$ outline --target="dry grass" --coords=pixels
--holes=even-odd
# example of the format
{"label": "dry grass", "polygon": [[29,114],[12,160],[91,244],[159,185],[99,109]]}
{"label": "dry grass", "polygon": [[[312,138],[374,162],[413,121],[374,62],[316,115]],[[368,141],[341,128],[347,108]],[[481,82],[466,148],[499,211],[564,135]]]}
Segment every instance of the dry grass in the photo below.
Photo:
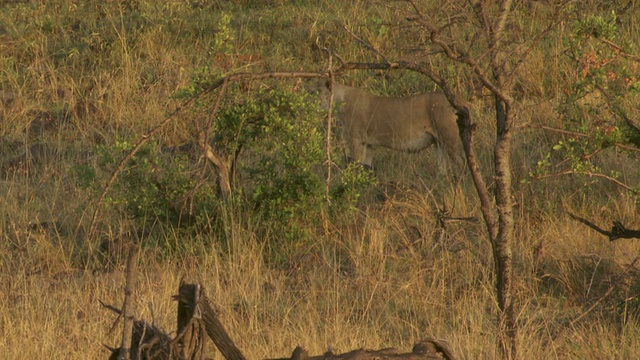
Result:
{"label": "dry grass", "polygon": [[[107,333],[114,318],[97,301],[120,305],[124,286],[123,261],[116,245],[131,236],[133,221],[111,207],[102,212],[101,238],[115,244],[109,254],[96,255],[100,241],[83,237],[100,183],[83,188],[81,170],[97,164],[96,145],[113,145],[118,140],[133,141],[177,106],[175,90],[187,85],[194,70],[208,65],[217,75],[236,70],[258,71],[266,69],[307,70],[324,68],[320,55],[309,50],[317,38],[333,42],[342,53],[354,59],[369,59],[369,54],[349,39],[333,20],[342,19],[389,52],[399,39],[375,26],[393,14],[361,2],[344,10],[340,2],[271,1],[268,7],[256,1],[188,5],[184,2],[128,2],[120,8],[114,3],[57,1],[4,4],[0,8],[0,90],[18,94],[14,99],[0,97],[0,171],[0,254],[0,353],[7,359],[65,358],[78,359],[105,357],[107,352],[100,343],[117,344],[119,332]],[[283,247],[274,261],[274,234],[261,232],[259,222],[237,208],[223,209],[227,244],[206,229],[188,232],[154,224],[144,238],[136,300],[138,314],[168,330],[175,329],[175,304],[170,299],[182,279],[200,282],[221,311],[222,321],[249,359],[285,356],[298,344],[315,353],[390,346],[407,348],[426,335],[446,339],[461,359],[497,358],[492,260],[483,225],[467,222],[450,223],[443,237],[436,242],[438,208],[445,203],[454,216],[480,216],[470,181],[457,188],[444,184],[431,169],[436,163],[432,154],[401,154],[381,150],[374,164],[383,189],[391,196],[384,202],[368,201],[357,210],[338,217],[325,215],[315,220],[313,235]],[[563,359],[640,358],[637,269],[627,269],[640,250],[640,244],[633,240],[610,242],[564,215],[569,210],[605,226],[616,218],[631,228],[639,228],[637,198],[601,179],[567,176],[520,184],[559,135],[523,127],[517,134],[513,148],[517,242],[515,252],[520,359]],[[544,47],[524,69],[531,74],[522,81],[518,125],[558,124],[554,108],[564,79],[549,79],[543,70],[563,72],[562,64],[546,65]],[[490,166],[493,129],[490,103],[478,97],[470,104],[478,123],[477,150],[483,164]],[[637,160],[610,152],[599,159],[604,169],[620,169],[626,183],[638,184]],[[428,86],[415,76],[390,73],[384,89],[388,94],[422,91]],[[185,141],[186,120],[171,123],[159,136],[160,144],[175,145]],[[354,73],[346,81],[383,88],[370,74]],[[223,14],[229,14],[231,21],[225,29]],[[232,35],[219,40],[226,28]],[[547,46],[554,55],[557,42]]]}

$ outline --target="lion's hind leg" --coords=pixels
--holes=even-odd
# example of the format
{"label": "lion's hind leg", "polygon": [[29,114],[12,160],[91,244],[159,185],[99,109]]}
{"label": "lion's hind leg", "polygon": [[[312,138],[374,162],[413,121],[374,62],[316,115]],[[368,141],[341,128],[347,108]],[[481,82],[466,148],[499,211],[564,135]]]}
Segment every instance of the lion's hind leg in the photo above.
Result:
{"label": "lion's hind leg", "polygon": [[466,161],[462,149],[453,148],[442,144],[437,144],[437,157],[440,173],[443,176],[450,178],[454,183],[458,183],[464,175],[466,168]]}
{"label": "lion's hind leg", "polygon": [[449,176],[452,171],[451,160],[447,151],[439,144],[436,147],[436,154],[438,165],[440,175],[445,176]]}

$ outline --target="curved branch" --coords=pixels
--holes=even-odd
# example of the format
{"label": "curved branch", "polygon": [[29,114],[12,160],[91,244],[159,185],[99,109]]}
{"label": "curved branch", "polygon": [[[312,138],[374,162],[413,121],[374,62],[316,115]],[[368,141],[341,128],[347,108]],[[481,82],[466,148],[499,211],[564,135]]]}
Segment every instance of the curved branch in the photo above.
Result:
{"label": "curved branch", "polygon": [[607,231],[599,227],[593,223],[586,219],[577,216],[571,213],[567,213],[570,217],[582,223],[591,228],[597,232],[608,237],[610,241],[621,239],[634,239],[632,238],[640,239],[640,230],[634,230],[628,229],[619,221],[613,221],[611,231]]}

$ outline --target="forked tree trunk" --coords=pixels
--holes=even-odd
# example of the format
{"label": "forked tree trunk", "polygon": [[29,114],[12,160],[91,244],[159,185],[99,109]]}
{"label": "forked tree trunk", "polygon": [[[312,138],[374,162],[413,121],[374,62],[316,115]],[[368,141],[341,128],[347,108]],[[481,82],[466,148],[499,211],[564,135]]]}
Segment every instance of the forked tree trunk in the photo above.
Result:
{"label": "forked tree trunk", "polygon": [[497,323],[500,334],[500,350],[504,359],[513,359],[517,358],[516,325],[513,301],[512,278],[513,274],[512,259],[512,248],[514,240],[514,228],[512,198],[510,156],[512,117],[511,94],[513,82],[505,80],[511,65],[503,48],[505,27],[512,14],[511,9],[513,0],[504,0],[499,5],[500,9],[496,21],[492,24],[485,20],[484,27],[489,35],[489,46],[492,76],[497,89],[493,93],[495,102],[497,135],[494,150],[495,199],[498,217],[496,237],[492,237],[492,245],[495,265],[496,287],[499,309]]}
{"label": "forked tree trunk", "polygon": [[[469,109],[462,103],[453,98],[452,105],[456,108],[461,139],[467,159],[468,167],[481,204],[481,209],[487,229],[492,249],[496,282],[496,291],[499,305],[497,324],[500,331],[499,345],[503,358],[512,359],[516,357],[516,327],[514,315],[512,293],[512,275],[513,213],[511,198],[510,156],[510,145],[511,135],[510,131],[511,117],[510,107],[500,100],[496,100],[497,137],[494,149],[495,172],[494,177],[496,185],[495,197],[491,196],[482,176],[473,148],[473,132],[475,125],[471,123]],[[497,221],[495,217],[497,212]]]}

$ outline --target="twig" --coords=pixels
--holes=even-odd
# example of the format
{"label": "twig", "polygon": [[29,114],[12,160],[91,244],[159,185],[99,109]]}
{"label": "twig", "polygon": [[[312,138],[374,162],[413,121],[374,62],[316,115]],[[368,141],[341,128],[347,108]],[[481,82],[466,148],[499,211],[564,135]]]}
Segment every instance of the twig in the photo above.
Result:
{"label": "twig", "polygon": [[352,36],[355,40],[359,42],[368,49],[373,52],[381,58],[385,63],[390,64],[390,63],[384,55],[376,48],[371,44],[359,37],[354,33],[345,25],[343,27],[347,32],[350,36]]}
{"label": "twig", "polygon": [[110,334],[114,331],[123,315],[121,314],[123,314],[122,310],[119,309],[111,305],[105,303],[100,300],[99,301],[100,305],[105,308],[114,312],[118,315],[112,324],[109,330],[108,329],[108,334]]}
{"label": "twig", "polygon": [[610,176],[603,174],[599,173],[587,172],[577,172],[571,169],[562,170],[557,172],[546,174],[533,176],[532,179],[539,180],[558,176],[569,175],[583,175],[585,176],[602,178],[612,182],[618,186],[628,191],[633,193],[637,193],[638,191],[616,179]]}
{"label": "twig", "polygon": [[[568,325],[572,327],[589,313],[609,295],[615,288],[618,282],[614,280],[605,293],[601,296],[587,309],[571,321]],[[632,263],[627,266],[623,273],[618,277],[621,278],[625,274],[629,272],[635,265],[640,258],[639,254],[632,262]]]}
{"label": "twig", "polygon": [[559,133],[564,135],[568,135],[578,137],[584,137],[591,138],[591,135],[581,133],[577,132],[560,129],[543,125],[529,125],[527,126],[523,126],[523,128],[530,127],[528,128],[539,129]]}
{"label": "twig", "polygon": [[327,72],[329,73],[330,89],[330,94],[328,107],[327,112],[327,124],[326,147],[327,176],[325,183],[325,195],[326,201],[329,206],[331,205],[330,191],[331,173],[332,165],[333,165],[331,157],[331,143],[332,121],[332,110],[334,103],[334,91],[333,93],[334,76],[332,70],[332,52],[328,49],[326,49],[328,56],[328,67]]}
{"label": "twig", "polygon": [[[529,125],[524,125],[520,128],[527,129],[525,128],[536,129],[541,129],[543,130],[557,133],[571,136],[591,139],[593,136],[592,135],[556,128],[543,125],[533,125],[527,124]],[[618,148],[629,151],[640,152],[640,148],[638,148],[618,143],[612,143],[611,145]]]}
{"label": "twig", "polygon": [[530,53],[534,50],[541,40],[545,38],[547,34],[559,25],[564,19],[560,16],[566,7],[568,7],[569,1],[563,3],[558,7],[555,8],[553,13],[550,19],[548,26],[535,36],[533,40],[524,51],[520,54],[520,58],[515,64],[509,75],[510,79],[514,74],[516,74],[520,66],[524,63],[524,59],[528,57]]}
{"label": "twig", "polygon": [[629,58],[636,62],[640,62],[640,56],[635,55],[625,51],[623,47],[611,41],[604,38],[598,37],[597,40],[606,44],[610,46],[615,49],[616,49],[617,53],[623,57]]}
{"label": "twig", "polygon": [[633,193],[637,193],[637,190],[636,190],[631,187],[612,177],[601,173],[594,173],[588,172],[582,174],[591,177],[597,177],[605,179],[610,181],[622,188]]}
{"label": "twig", "polygon": [[562,170],[557,172],[540,175],[533,176],[532,179],[540,180],[553,177],[567,175],[574,174],[573,170],[569,169],[567,170]]}

